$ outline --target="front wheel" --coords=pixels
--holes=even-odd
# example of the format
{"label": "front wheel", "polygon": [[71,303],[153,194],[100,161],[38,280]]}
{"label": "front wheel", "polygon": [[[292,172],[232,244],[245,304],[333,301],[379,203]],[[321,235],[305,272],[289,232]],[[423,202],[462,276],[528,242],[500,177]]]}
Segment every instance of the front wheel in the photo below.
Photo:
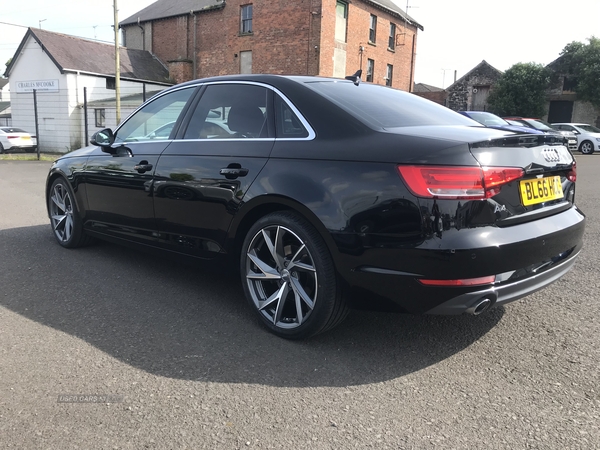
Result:
{"label": "front wheel", "polygon": [[77,210],[74,199],[74,195],[67,181],[62,178],[58,178],[52,183],[47,200],[52,229],[55,237],[60,245],[67,248],[75,248],[85,246],[91,242],[91,238],[84,233],[83,228],[82,221]]}
{"label": "front wheel", "polygon": [[290,339],[303,339],[325,331],[337,325],[347,315],[347,307],[341,296],[334,267],[331,256],[320,234],[303,218],[292,212],[285,211],[269,214],[258,220],[248,232],[243,244],[240,264],[242,281],[247,299],[261,321],[270,331],[279,336]]}
{"label": "front wheel", "polygon": [[586,154],[592,154],[594,151],[593,143],[589,141],[586,140],[581,143],[579,149],[581,153]]}

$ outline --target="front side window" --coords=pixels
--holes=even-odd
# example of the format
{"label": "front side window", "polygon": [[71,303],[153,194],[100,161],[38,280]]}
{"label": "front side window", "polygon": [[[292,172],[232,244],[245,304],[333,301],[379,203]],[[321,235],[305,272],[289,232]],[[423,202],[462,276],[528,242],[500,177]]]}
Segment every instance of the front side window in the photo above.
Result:
{"label": "front side window", "polygon": [[253,13],[253,5],[251,4],[249,5],[245,5],[241,6],[241,27],[240,32],[243,34],[251,34],[253,31],[252,23]]}
{"label": "front side window", "polygon": [[268,90],[261,86],[241,84],[214,84],[207,87],[194,112],[184,135],[184,139],[241,139],[264,138],[269,137],[267,121]]}
{"label": "front side window", "polygon": [[348,4],[339,0],[336,5],[336,11],[335,34],[335,40],[341,42],[346,42],[347,26]]}
{"label": "front side window", "polygon": [[386,86],[392,86],[393,72],[393,66],[389,64],[387,65],[386,82]]}
{"label": "front side window", "polygon": [[369,82],[373,82],[374,64],[374,60],[370,59],[368,59],[367,62],[367,70],[366,81]]}
{"label": "front side window", "polygon": [[394,50],[396,48],[395,47],[396,25],[394,23],[390,23],[390,31],[388,47],[390,50]]}
{"label": "front side window", "polygon": [[371,14],[370,19],[369,42],[374,44],[375,42],[376,44],[376,36],[377,20],[377,16]]}
{"label": "front side window", "polygon": [[196,87],[190,87],[167,93],[153,100],[143,106],[131,116],[127,120],[117,131],[115,139],[115,143],[145,141],[157,139],[167,139],[187,102],[195,91]]}

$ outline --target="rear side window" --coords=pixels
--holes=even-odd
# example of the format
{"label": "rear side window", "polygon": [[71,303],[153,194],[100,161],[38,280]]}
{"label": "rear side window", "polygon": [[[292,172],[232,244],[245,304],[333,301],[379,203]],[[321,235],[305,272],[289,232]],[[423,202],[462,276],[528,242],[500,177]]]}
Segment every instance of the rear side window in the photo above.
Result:
{"label": "rear side window", "polygon": [[387,87],[363,83],[358,86],[348,81],[318,81],[305,83],[307,86],[330,100],[368,125],[374,128],[389,128],[434,125],[461,125],[472,126],[473,121],[445,107],[412,94]]}
{"label": "rear side window", "polygon": [[183,139],[252,139],[269,137],[267,122],[267,112],[268,96],[267,89],[261,86],[242,84],[216,84],[207,86],[191,118]]}
{"label": "rear side window", "polygon": [[306,138],[310,135],[299,118],[288,104],[277,94],[275,98],[276,126],[276,134],[277,138]]}

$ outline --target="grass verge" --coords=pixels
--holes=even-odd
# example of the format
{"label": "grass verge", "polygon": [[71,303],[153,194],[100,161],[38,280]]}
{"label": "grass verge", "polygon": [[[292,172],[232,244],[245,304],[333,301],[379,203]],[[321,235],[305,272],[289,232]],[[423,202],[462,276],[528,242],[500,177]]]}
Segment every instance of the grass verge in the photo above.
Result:
{"label": "grass verge", "polygon": [[[0,160],[23,161],[38,161],[37,153],[2,153],[0,156]],[[53,161],[61,155],[57,154],[45,153],[41,153],[39,161]]]}

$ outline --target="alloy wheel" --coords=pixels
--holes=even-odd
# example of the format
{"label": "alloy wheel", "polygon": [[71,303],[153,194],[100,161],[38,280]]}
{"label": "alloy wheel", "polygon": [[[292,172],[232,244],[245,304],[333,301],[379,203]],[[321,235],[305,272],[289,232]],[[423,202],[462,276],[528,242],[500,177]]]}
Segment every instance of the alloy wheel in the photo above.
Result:
{"label": "alloy wheel", "polygon": [[593,153],[593,146],[590,142],[586,141],[582,143],[580,147],[580,151],[584,154],[589,154]]}
{"label": "alloy wheel", "polygon": [[289,329],[298,327],[306,321],[314,310],[318,288],[317,272],[314,261],[306,245],[299,236],[286,227],[278,225],[272,225],[261,229],[256,233],[248,247],[246,255],[246,280],[250,294],[256,308],[270,323],[279,328]]}
{"label": "alloy wheel", "polygon": [[73,202],[68,188],[61,183],[57,183],[53,187],[50,199],[50,212],[52,228],[59,241],[67,243],[71,238],[74,231],[73,206]]}

